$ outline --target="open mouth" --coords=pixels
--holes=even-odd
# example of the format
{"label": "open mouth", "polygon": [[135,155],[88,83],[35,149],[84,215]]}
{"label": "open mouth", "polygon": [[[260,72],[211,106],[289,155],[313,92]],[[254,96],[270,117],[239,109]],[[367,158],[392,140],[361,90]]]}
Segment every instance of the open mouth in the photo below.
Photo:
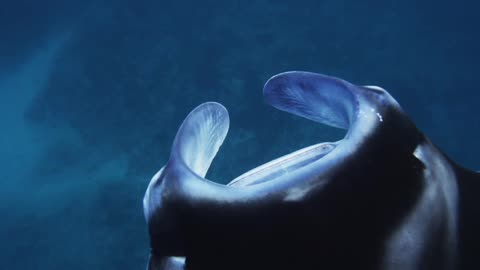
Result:
{"label": "open mouth", "polygon": [[[254,186],[272,181],[305,168],[319,160],[323,160],[333,152],[343,151],[335,155],[345,155],[354,150],[373,127],[383,121],[381,113],[365,99],[365,90],[370,94],[382,94],[383,90],[377,87],[358,87],[340,79],[313,73],[293,71],[279,74],[267,81],[263,91],[266,102],[276,108],[316,122],[330,126],[347,130],[345,138],[337,142],[328,142],[316,144],[296,151],[262,165],[243,174],[231,181],[227,186],[234,187],[245,187]],[[203,179],[209,167],[219,148],[225,139],[229,126],[229,119],[227,110],[220,104],[213,102],[209,102],[201,105],[192,111],[181,126],[177,134],[172,151],[172,158],[183,161],[187,168]],[[316,173],[328,168],[321,163],[317,163]]]}
{"label": "open mouth", "polygon": [[287,200],[293,197],[300,198],[327,183],[349,157],[356,152],[377,127],[385,121],[384,109],[396,103],[382,88],[357,86],[340,79],[314,73],[293,71],[279,74],[268,80],[263,91],[266,102],[276,108],[322,124],[347,130],[345,137],[337,142],[328,142],[316,144],[296,151],[262,165],[239,176],[226,185],[219,184],[204,178],[226,136],[229,128],[229,118],[227,110],[220,103],[210,102],[201,104],[188,115],[180,127],[173,143],[170,159],[165,167],[152,178],[144,199],[145,213],[152,212],[149,205],[155,203],[150,195],[154,188],[161,192],[168,192],[193,203],[200,201],[239,203],[249,201],[264,200],[266,196]]}

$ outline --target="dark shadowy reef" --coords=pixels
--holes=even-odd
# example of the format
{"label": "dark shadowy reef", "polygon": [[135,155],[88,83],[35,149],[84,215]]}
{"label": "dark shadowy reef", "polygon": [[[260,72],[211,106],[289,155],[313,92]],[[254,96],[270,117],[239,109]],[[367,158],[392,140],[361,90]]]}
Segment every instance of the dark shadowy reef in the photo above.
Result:
{"label": "dark shadowy reef", "polygon": [[[264,83],[271,75],[288,70],[306,70],[333,75],[356,83],[382,86],[395,97],[423,131],[453,159],[472,169],[479,169],[480,129],[477,117],[479,92],[476,85],[480,44],[476,1],[323,1],[195,1],[53,1],[4,3],[0,9],[0,107],[8,136],[0,137],[0,146],[13,148],[0,158],[5,166],[0,176],[3,187],[0,229],[0,260],[4,269],[143,269],[148,251],[148,243],[140,200],[149,179],[166,161],[174,134],[186,114],[203,101],[217,101],[226,106],[231,116],[230,133],[208,177],[223,184],[248,169],[306,145],[339,139],[344,133],[273,110],[263,103],[261,90]],[[58,47],[48,60],[39,60],[37,69],[34,60],[53,44]],[[32,80],[33,73],[40,77]]]}

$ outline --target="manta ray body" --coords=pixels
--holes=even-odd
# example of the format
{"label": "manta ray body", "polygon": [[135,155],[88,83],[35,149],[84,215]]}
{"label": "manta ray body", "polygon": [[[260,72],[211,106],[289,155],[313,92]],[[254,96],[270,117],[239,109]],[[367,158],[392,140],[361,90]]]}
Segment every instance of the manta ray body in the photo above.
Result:
{"label": "manta ray body", "polygon": [[279,74],[269,79],[264,88],[265,100],[276,108],[320,123],[348,130],[345,137],[337,142],[326,142],[310,146],[267,163],[238,177],[225,186],[205,179],[206,172],[227,134],[229,123],[227,110],[219,103],[209,102],[196,107],[186,118],[177,133],[168,162],[151,180],[144,198],[144,211],[150,235],[151,252],[147,268],[153,270],[187,270],[334,269],[408,270],[421,269],[480,269],[477,257],[480,253],[479,208],[480,174],[462,168],[449,159],[422,134],[388,92],[376,86],[359,86],[337,78],[314,73],[294,71]]}

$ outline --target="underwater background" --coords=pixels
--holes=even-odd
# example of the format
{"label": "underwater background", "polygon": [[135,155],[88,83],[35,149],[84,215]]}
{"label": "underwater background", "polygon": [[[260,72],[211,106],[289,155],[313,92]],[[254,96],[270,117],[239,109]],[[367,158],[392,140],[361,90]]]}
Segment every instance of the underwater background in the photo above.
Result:
{"label": "underwater background", "polygon": [[231,121],[230,132],[207,177],[222,184],[228,182],[245,171],[279,156],[314,143],[341,139],[345,131],[319,125],[273,109],[263,102],[262,86],[270,76],[287,70],[306,70],[336,76],[357,84],[380,85],[391,93],[424,133],[455,161],[470,169],[480,170],[480,123],[479,119],[480,93],[477,84],[480,58],[479,1],[307,0],[204,1],[50,0],[3,0],[0,8],[0,269],[145,269],[149,246],[142,207],[143,194],[151,177],[166,162],[176,130],[190,110],[205,101],[219,101],[229,110]]}

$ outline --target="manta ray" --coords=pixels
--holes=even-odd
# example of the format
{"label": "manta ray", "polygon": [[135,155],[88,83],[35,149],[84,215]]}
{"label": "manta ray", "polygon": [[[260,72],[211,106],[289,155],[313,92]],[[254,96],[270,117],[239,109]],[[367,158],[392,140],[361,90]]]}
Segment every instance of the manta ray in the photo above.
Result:
{"label": "manta ray", "polygon": [[293,71],[275,75],[266,82],[263,91],[266,102],[276,108],[319,123],[347,130],[345,137],[339,141],[318,143],[271,161],[243,174],[225,185],[205,179],[206,172],[225,138],[229,127],[229,117],[226,109],[220,103],[208,102],[200,105],[187,116],[175,137],[168,162],[151,179],[143,199],[144,213],[148,227],[151,247],[147,270],[185,270],[344,269],[421,270],[480,269],[480,173],[468,170],[458,165],[441,152],[414,124],[393,97],[384,89],[374,86],[359,86],[338,78],[309,72]]}

